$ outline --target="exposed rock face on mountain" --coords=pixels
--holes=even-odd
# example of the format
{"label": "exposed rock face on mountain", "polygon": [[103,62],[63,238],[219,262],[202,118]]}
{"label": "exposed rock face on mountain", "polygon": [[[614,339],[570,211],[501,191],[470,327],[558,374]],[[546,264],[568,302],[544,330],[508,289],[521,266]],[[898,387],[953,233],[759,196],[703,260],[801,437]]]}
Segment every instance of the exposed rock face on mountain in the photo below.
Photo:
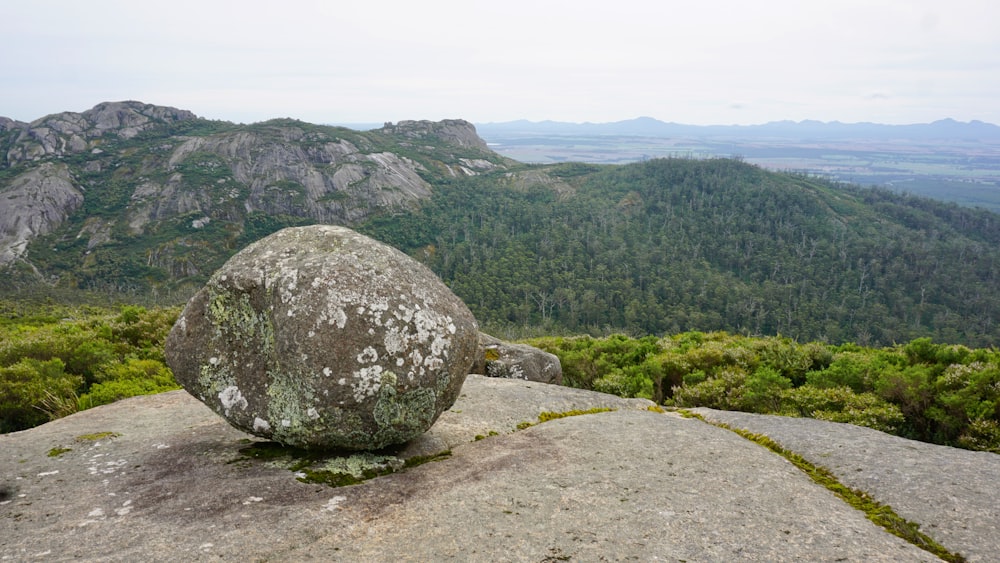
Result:
{"label": "exposed rock face on mountain", "polygon": [[[189,214],[198,214],[203,217],[236,216],[242,213],[294,216],[327,223],[349,224],[364,219],[376,210],[404,206],[430,196],[432,187],[419,175],[425,169],[420,163],[387,151],[366,153],[345,138],[318,143],[302,129],[292,126],[277,126],[265,133],[241,131],[188,139],[172,149],[166,164],[167,177],[161,182],[146,180],[138,185],[128,205],[126,214],[130,230],[136,234],[143,233],[147,224]],[[183,172],[197,167],[210,171],[214,181],[207,185],[193,185]]]}
{"label": "exposed rock face on mountain", "polygon": [[254,243],[231,258],[190,301],[170,333],[166,346],[167,360],[179,383],[236,427],[248,433],[298,447],[374,450],[408,441],[426,431],[455,400],[472,363],[479,343],[478,327],[470,311],[430,270],[397,250],[340,226],[314,226],[285,229]]}
{"label": "exposed rock face on mountain", "polygon": [[[458,400],[429,431],[398,451],[365,458],[370,462],[396,465],[397,471],[355,485],[331,488],[308,477],[333,468],[350,474],[359,457],[310,460],[260,447],[183,391],[130,399],[87,411],[25,431],[0,436],[0,560],[339,561],[938,561],[934,556],[881,529],[780,456],[729,431],[695,419],[646,411],[650,402],[537,383],[469,375]],[[901,492],[921,507],[920,529],[972,561],[990,561],[997,553],[998,464],[982,454],[912,442],[872,431],[856,441],[854,426],[812,420],[783,419],[819,448],[800,452],[815,463],[833,467],[841,480],[860,474],[863,488],[881,503]],[[933,475],[912,469],[924,446],[937,449]],[[769,426],[757,430],[784,444],[784,431]],[[936,485],[947,480],[949,500],[937,504]],[[537,424],[540,412],[572,414],[576,414]],[[437,454],[440,460],[415,466],[420,456]],[[775,417],[744,415],[763,424]],[[258,460],[253,452],[281,454]],[[883,454],[882,445],[898,446]]]}
{"label": "exposed rock face on mountain", "polygon": [[382,131],[389,134],[396,135],[415,141],[437,141],[455,145],[461,147],[466,147],[487,150],[487,145],[477,134],[474,125],[464,120],[456,119],[451,119],[438,122],[423,120],[418,121],[410,120],[401,121],[396,124],[386,123]]}
{"label": "exposed rock face on mountain", "polygon": [[454,119],[442,122],[405,122],[373,131],[361,132],[282,119],[247,126],[204,120],[185,110],[133,102],[106,102],[81,113],[64,112],[26,123],[0,117],[0,197],[19,201],[16,205],[0,205],[0,269],[20,257],[32,268],[31,245],[39,236],[52,235],[43,252],[59,252],[61,268],[41,272],[56,284],[69,263],[76,271],[70,277],[79,289],[100,289],[104,286],[173,285],[191,278],[205,278],[236,250],[281,227],[313,223],[353,225],[376,215],[412,207],[431,196],[433,178],[474,175],[506,166],[507,160],[488,150],[470,123]]}
{"label": "exposed rock face on mountain", "polygon": [[28,160],[37,160],[46,156],[62,156],[96,148],[101,144],[101,136],[108,134],[124,139],[130,139],[142,132],[161,125],[197,118],[192,112],[169,107],[156,106],[134,101],[102,103],[82,113],[65,112],[44,117],[29,124],[19,124],[8,128],[20,130],[11,149],[6,154],[8,165],[12,166]]}
{"label": "exposed rock face on mountain", "polygon": [[10,263],[22,255],[31,240],[54,230],[83,204],[84,194],[74,183],[66,166],[62,164],[46,163],[15,177],[2,191],[3,203],[0,207],[0,267]]}

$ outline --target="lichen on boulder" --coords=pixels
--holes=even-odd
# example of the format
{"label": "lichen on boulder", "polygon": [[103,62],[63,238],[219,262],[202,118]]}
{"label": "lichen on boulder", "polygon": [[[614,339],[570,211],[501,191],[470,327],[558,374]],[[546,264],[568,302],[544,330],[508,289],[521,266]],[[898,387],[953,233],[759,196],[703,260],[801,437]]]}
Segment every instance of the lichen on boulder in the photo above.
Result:
{"label": "lichen on boulder", "polygon": [[232,425],[248,433],[296,447],[371,450],[408,441],[426,431],[444,410],[454,403],[473,362],[478,343],[478,327],[469,309],[430,270],[397,250],[341,226],[314,226],[285,229],[254,243],[231,258],[188,303],[167,339],[166,358],[178,382]]}

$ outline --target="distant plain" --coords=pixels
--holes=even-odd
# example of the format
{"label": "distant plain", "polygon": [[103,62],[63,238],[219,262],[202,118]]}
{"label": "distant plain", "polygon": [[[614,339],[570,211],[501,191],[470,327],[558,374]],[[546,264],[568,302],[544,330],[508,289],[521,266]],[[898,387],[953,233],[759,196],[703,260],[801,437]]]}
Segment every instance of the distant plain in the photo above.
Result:
{"label": "distant plain", "polygon": [[487,124],[476,126],[480,134],[496,152],[519,161],[532,163],[583,162],[592,163],[621,164],[655,158],[696,158],[735,157],[771,170],[797,172],[865,186],[880,186],[896,191],[1000,212],[1000,142],[990,140],[916,139],[801,139],[705,135],[679,137],[590,133],[563,133],[533,132],[524,128],[517,130]]}

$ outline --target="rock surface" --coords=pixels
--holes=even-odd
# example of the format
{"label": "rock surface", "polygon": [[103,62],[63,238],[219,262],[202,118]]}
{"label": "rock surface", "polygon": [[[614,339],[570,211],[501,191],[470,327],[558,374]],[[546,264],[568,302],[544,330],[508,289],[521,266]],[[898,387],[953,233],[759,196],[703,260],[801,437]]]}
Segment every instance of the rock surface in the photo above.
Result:
{"label": "rock surface", "polygon": [[438,122],[423,120],[403,120],[396,124],[386,123],[381,131],[394,135],[399,135],[416,141],[441,142],[461,147],[466,147],[484,150],[488,149],[486,142],[479,137],[473,124],[467,121],[459,119],[447,119]]}
{"label": "rock surface", "polygon": [[362,449],[369,450],[405,442],[425,432],[455,400],[478,347],[478,327],[470,311],[430,270],[397,250],[341,226],[312,226],[285,229],[254,243],[231,258],[190,301],[168,336],[165,356],[179,383],[236,427],[248,433],[297,447]]}
{"label": "rock surface", "polygon": [[693,410],[711,421],[769,436],[782,446],[833,472],[840,482],[850,487],[868,492],[876,500],[890,506],[904,519],[923,524],[921,530],[954,552],[959,552],[970,561],[996,561],[1000,552],[1000,455],[958,449],[915,441],[884,434],[873,429],[826,421],[751,414],[699,408]]}
{"label": "rock surface", "polygon": [[492,377],[511,378],[553,384],[562,384],[562,370],[559,358],[555,355],[528,345],[506,342],[484,333],[480,333],[480,347],[471,372]]}
{"label": "rock surface", "polygon": [[83,204],[84,196],[81,190],[75,185],[67,167],[62,164],[46,163],[16,176],[7,186],[0,189],[0,199],[3,203],[0,207],[0,268],[23,256],[30,241],[36,237],[51,232],[65,221],[67,217]]}
{"label": "rock surface", "polygon": [[[732,432],[692,419],[646,411],[648,402],[535,383],[469,375],[458,400],[420,440],[422,453],[448,447],[452,456],[340,489],[300,482],[291,470],[241,455],[247,438],[183,391],[131,399],[80,413],[27,431],[0,436],[0,560],[68,560],[257,561],[274,560],[373,561],[595,561],[599,560],[732,561],[934,561],[935,557],[881,530],[782,458]],[[997,489],[958,492],[953,504],[935,513],[928,487],[913,486],[914,501],[931,509],[921,529],[930,534],[973,504],[969,494],[980,494],[997,506]],[[871,450],[871,474],[886,484],[904,485],[906,461],[878,455],[881,446],[899,439],[875,432],[865,438]],[[566,417],[517,430],[518,422],[534,421],[542,411],[584,410],[608,406],[619,410]],[[850,427],[829,423],[807,430],[815,443],[838,443]],[[962,522],[985,550],[996,537],[986,522]],[[942,450],[940,474],[948,475],[953,461],[968,452]],[[831,448],[824,465],[835,465],[843,449]]]}
{"label": "rock surface", "polygon": [[123,139],[131,139],[147,129],[160,125],[196,118],[192,112],[175,108],[142,103],[137,101],[103,102],[82,113],[64,112],[43,117],[28,124],[5,119],[5,128],[21,130],[13,146],[7,153],[7,163],[12,166],[26,161],[37,160],[46,156],[62,156],[78,153],[95,148],[100,144],[100,137],[107,133]]}

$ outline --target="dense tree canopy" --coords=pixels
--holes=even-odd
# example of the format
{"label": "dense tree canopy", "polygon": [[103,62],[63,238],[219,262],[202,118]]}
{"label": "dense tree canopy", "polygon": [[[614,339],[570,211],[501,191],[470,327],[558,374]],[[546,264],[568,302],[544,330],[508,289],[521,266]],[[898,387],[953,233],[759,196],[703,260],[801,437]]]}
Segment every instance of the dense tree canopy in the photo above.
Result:
{"label": "dense tree canopy", "polygon": [[835,184],[807,176],[772,173],[736,160],[658,159],[617,168],[570,164],[543,168],[552,182],[514,182],[509,174],[485,175],[438,185],[433,199],[415,212],[371,221],[361,229],[411,253],[431,266],[491,329],[516,333],[526,327],[541,327],[544,332],[662,334],[692,330],[784,335],[801,340],[890,344],[930,335],[937,340],[978,346],[996,344],[1000,329],[995,321],[1000,313],[1000,217],[994,214],[873,189]]}

